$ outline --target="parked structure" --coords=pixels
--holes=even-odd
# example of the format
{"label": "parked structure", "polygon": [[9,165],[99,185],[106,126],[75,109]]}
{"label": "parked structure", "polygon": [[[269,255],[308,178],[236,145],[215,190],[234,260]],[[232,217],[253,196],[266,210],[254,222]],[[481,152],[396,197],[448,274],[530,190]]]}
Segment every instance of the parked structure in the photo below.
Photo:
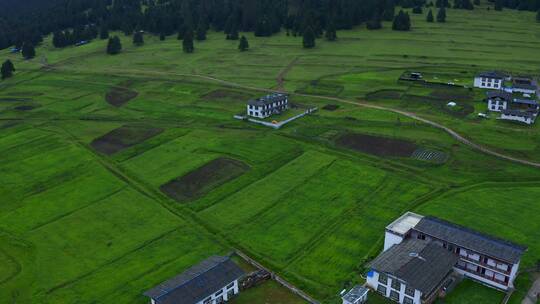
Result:
{"label": "parked structure", "polygon": [[345,289],[343,292],[342,295],[342,304],[362,304],[367,302],[368,295],[369,289],[365,287],[359,285],[355,285],[349,292],[345,293]]}
{"label": "parked structure", "polygon": [[196,265],[174,278],[165,282],[150,290],[143,294],[150,298],[152,304],[219,304],[229,300],[233,296],[239,293],[239,285],[238,281],[243,277],[244,271],[237,266],[229,257],[213,256]]}
{"label": "parked structure", "polygon": [[489,111],[500,112],[507,109],[509,103],[512,99],[512,94],[504,91],[502,90],[499,90],[495,91],[489,91],[487,92],[488,108]]}
{"label": "parked structure", "polygon": [[458,257],[432,241],[411,238],[405,240],[399,244],[395,244],[382,253],[370,264],[371,270],[367,276],[367,285],[375,290],[382,295],[400,303],[411,304],[431,303],[437,298],[439,292],[449,276],[453,273],[453,267],[458,262]]}
{"label": "parked structure", "polygon": [[494,89],[498,90],[502,88],[505,80],[510,80],[509,76],[503,73],[495,71],[491,71],[487,72],[483,72],[477,75],[474,80],[474,87],[489,89]]}
{"label": "parked structure", "polygon": [[258,99],[253,100],[249,100],[247,106],[247,112],[248,116],[260,118],[266,118],[272,116],[270,115],[279,114],[285,111],[289,108],[288,95],[279,93],[268,95]]}
{"label": "parked structure", "polygon": [[502,120],[515,121],[527,124],[528,125],[534,124],[535,121],[538,114],[538,111],[525,110],[521,110],[517,109],[518,110],[505,110],[501,112],[500,120],[501,119]]}
{"label": "parked structure", "polygon": [[521,256],[527,248],[508,241],[503,240],[433,217],[425,217],[414,213],[408,212],[386,227],[384,252],[408,239],[417,239],[430,241],[452,253],[459,258],[458,262],[454,265],[454,269],[457,273],[481,282],[486,285],[502,290],[513,288],[513,283],[519,268]]}

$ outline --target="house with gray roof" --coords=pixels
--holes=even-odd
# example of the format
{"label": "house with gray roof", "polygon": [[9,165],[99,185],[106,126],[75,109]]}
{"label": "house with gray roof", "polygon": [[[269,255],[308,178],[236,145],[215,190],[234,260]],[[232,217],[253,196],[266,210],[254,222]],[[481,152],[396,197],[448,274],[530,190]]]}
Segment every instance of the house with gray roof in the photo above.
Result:
{"label": "house with gray roof", "polygon": [[431,303],[439,294],[439,292],[449,277],[453,272],[454,267],[459,257],[432,241],[410,238],[392,246],[382,253],[374,260],[370,264],[370,270],[367,276],[367,285],[375,290],[382,295],[398,303],[411,304]]}
{"label": "house with gray roof", "polygon": [[507,109],[512,99],[512,94],[508,92],[502,90],[498,90],[496,91],[487,91],[486,93],[488,104],[488,110],[491,111],[496,112],[500,112]]}
{"label": "house with gray roof", "polygon": [[428,240],[459,258],[453,268],[456,273],[480,282],[488,286],[505,291],[514,287],[514,281],[518,273],[521,257],[527,248],[518,244],[482,233],[435,217],[419,215],[411,212],[407,212],[388,226],[385,232],[384,252],[408,239]]}
{"label": "house with gray roof", "polygon": [[502,89],[504,81],[510,79],[509,75],[501,72],[495,71],[489,71],[483,72],[475,76],[474,81],[474,87],[488,89],[493,89],[498,90]]}
{"label": "house with gray roof", "polygon": [[514,77],[514,78],[512,82],[512,91],[515,92],[526,94],[536,94],[537,88],[538,90],[536,83],[529,77]]}
{"label": "house with gray roof", "polygon": [[279,114],[285,111],[289,108],[289,104],[288,95],[280,93],[273,93],[257,99],[253,99],[248,101],[247,106],[247,115],[251,117],[262,118],[266,118],[271,116],[275,114]]}
{"label": "house with gray roof", "polygon": [[245,274],[241,268],[228,257],[217,256],[213,256],[190,268],[181,274],[145,292],[144,295],[150,298],[152,304],[217,304],[226,302],[239,292],[239,281]]}
{"label": "house with gray roof", "polygon": [[527,124],[528,125],[534,124],[535,121],[538,114],[538,110],[533,110],[513,109],[508,109],[501,111],[501,113],[500,120],[514,121]]}

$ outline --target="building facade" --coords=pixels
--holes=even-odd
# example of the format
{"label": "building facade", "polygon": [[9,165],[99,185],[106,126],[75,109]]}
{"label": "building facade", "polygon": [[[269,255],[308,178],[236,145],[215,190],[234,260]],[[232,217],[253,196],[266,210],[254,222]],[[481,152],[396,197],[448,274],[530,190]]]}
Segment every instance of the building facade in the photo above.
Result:
{"label": "building facade", "polygon": [[384,249],[387,250],[393,246],[399,244],[407,239],[418,239],[432,242],[452,253],[459,259],[453,268],[456,272],[494,288],[502,290],[507,290],[514,287],[514,282],[519,268],[521,256],[527,248],[510,242],[489,236],[467,228],[433,217],[426,217],[408,212],[386,227]]}
{"label": "building facade", "polygon": [[501,112],[501,114],[500,119],[503,120],[514,121],[527,124],[528,125],[534,124],[535,121],[538,113],[537,111],[517,110],[505,110]]}
{"label": "building facade", "polygon": [[486,93],[487,97],[488,105],[488,110],[494,112],[500,112],[507,109],[512,98],[512,94],[501,90],[496,90],[498,91],[489,91]]}
{"label": "building facade", "polygon": [[247,108],[247,115],[251,117],[262,118],[266,118],[271,116],[275,114],[279,114],[285,111],[289,108],[289,104],[288,95],[279,93],[275,93],[262,97],[258,99],[248,101]]}
{"label": "building facade", "polygon": [[493,89],[498,90],[502,89],[504,81],[508,76],[504,74],[493,71],[488,72],[484,72],[477,75],[474,80],[474,87],[488,89]]}
{"label": "building facade", "polygon": [[244,272],[228,257],[213,256],[197,265],[192,267],[176,277],[163,283],[144,293],[144,295],[150,298],[151,304],[216,304],[223,303],[231,299],[235,295],[239,293],[239,280],[244,276]]}

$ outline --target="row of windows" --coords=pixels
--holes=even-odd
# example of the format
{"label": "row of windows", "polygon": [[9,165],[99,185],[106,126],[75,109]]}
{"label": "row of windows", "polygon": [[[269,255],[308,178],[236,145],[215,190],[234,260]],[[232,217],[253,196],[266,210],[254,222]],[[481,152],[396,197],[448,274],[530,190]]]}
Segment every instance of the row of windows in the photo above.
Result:
{"label": "row of windows", "polygon": [[487,82],[485,81],[489,82],[493,82],[498,83],[500,82],[500,79],[484,78],[482,78],[482,82]]}
{"label": "row of windows", "polygon": [[[214,303],[211,296],[207,298],[203,301],[203,304],[219,303],[223,303],[225,301],[224,300],[223,296],[219,296],[223,293],[223,289],[217,292],[216,292],[214,296],[217,298]],[[233,288],[235,284],[234,282],[226,286],[228,296],[230,297],[234,292]]]}
{"label": "row of windows", "polygon": [[[379,284],[377,288],[377,292],[386,297],[387,288],[384,286]],[[394,300],[399,302],[400,295],[399,294],[397,291],[391,290],[390,294],[390,298]],[[403,303],[406,304],[413,304],[414,301],[413,298],[412,298],[405,296],[403,300]],[[414,290],[413,293],[411,296],[414,296]]]}
{"label": "row of windows", "polygon": [[[487,84],[484,82],[482,82],[482,86],[486,87],[490,87],[492,86],[491,83],[487,83]],[[501,86],[497,83],[496,83],[494,84],[493,85],[494,88],[498,88]]]}
{"label": "row of windows", "polygon": [[258,108],[267,109],[283,105],[287,103],[286,101],[280,101],[272,104],[266,105],[265,105],[261,107],[252,105],[249,105],[249,109],[260,109]]}
{"label": "row of windows", "polygon": [[[396,279],[392,279],[391,287],[396,290],[399,291],[401,290],[401,285],[403,284]],[[388,276],[384,274],[380,273],[379,276],[378,280],[379,282],[380,283],[386,285],[388,284]],[[415,290],[405,285],[405,294],[410,296],[414,296]],[[380,284],[378,285],[381,286]]]}

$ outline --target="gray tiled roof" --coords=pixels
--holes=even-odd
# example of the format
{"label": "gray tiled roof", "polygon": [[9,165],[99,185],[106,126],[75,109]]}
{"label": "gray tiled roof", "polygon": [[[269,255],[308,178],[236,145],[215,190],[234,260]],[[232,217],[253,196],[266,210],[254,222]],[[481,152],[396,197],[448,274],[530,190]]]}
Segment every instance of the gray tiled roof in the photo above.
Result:
{"label": "gray tiled roof", "polygon": [[192,304],[197,303],[213,293],[224,287],[228,284],[240,278],[244,275],[244,271],[237,266],[229,257],[213,256],[194,266],[174,278],[167,281],[144,293],[147,296],[153,299],[159,304],[175,304],[179,303],[186,304]]}
{"label": "gray tiled roof", "polygon": [[538,105],[537,101],[529,99],[514,99],[513,102],[515,103],[531,105],[535,106]]}
{"label": "gray tiled roof", "polygon": [[365,287],[358,285],[356,285],[346,294],[341,298],[351,303],[354,303],[364,296],[368,291],[369,290]]}
{"label": "gray tiled roof", "polygon": [[508,76],[504,73],[496,71],[485,71],[487,72],[482,72],[477,75],[477,77],[493,78],[498,79],[503,79],[507,77]]}
{"label": "gray tiled roof", "polygon": [[458,260],[457,256],[431,241],[415,239],[408,239],[403,242],[393,246],[386,251],[382,253],[370,264],[371,268],[379,272],[382,272],[398,278],[406,283],[408,286],[421,291],[425,295],[429,295],[436,289],[452,270]]}
{"label": "gray tiled roof", "polygon": [[502,90],[499,90],[495,91],[488,91],[486,94],[488,99],[497,98],[497,97],[502,99],[505,100],[511,100],[512,96],[512,94]]}
{"label": "gray tiled roof", "polygon": [[274,93],[260,98],[259,99],[251,100],[248,101],[248,105],[261,106],[274,103],[274,102],[286,100],[288,96],[285,94],[278,93]]}
{"label": "gray tiled roof", "polygon": [[[479,253],[487,255],[508,262],[515,263],[519,261],[523,252],[528,248],[503,240],[448,222],[438,218],[428,216],[423,218],[414,228],[416,230],[439,239],[452,243],[458,246],[473,250]],[[506,113],[511,111],[502,111]]]}
{"label": "gray tiled roof", "polygon": [[513,89],[516,89],[531,90],[535,91],[537,88],[536,86],[532,84],[519,83],[515,83],[512,85]]}
{"label": "gray tiled roof", "polygon": [[506,110],[502,110],[501,113],[505,115],[519,116],[532,119],[535,119],[537,112],[533,111],[529,111],[513,109],[508,109]]}

